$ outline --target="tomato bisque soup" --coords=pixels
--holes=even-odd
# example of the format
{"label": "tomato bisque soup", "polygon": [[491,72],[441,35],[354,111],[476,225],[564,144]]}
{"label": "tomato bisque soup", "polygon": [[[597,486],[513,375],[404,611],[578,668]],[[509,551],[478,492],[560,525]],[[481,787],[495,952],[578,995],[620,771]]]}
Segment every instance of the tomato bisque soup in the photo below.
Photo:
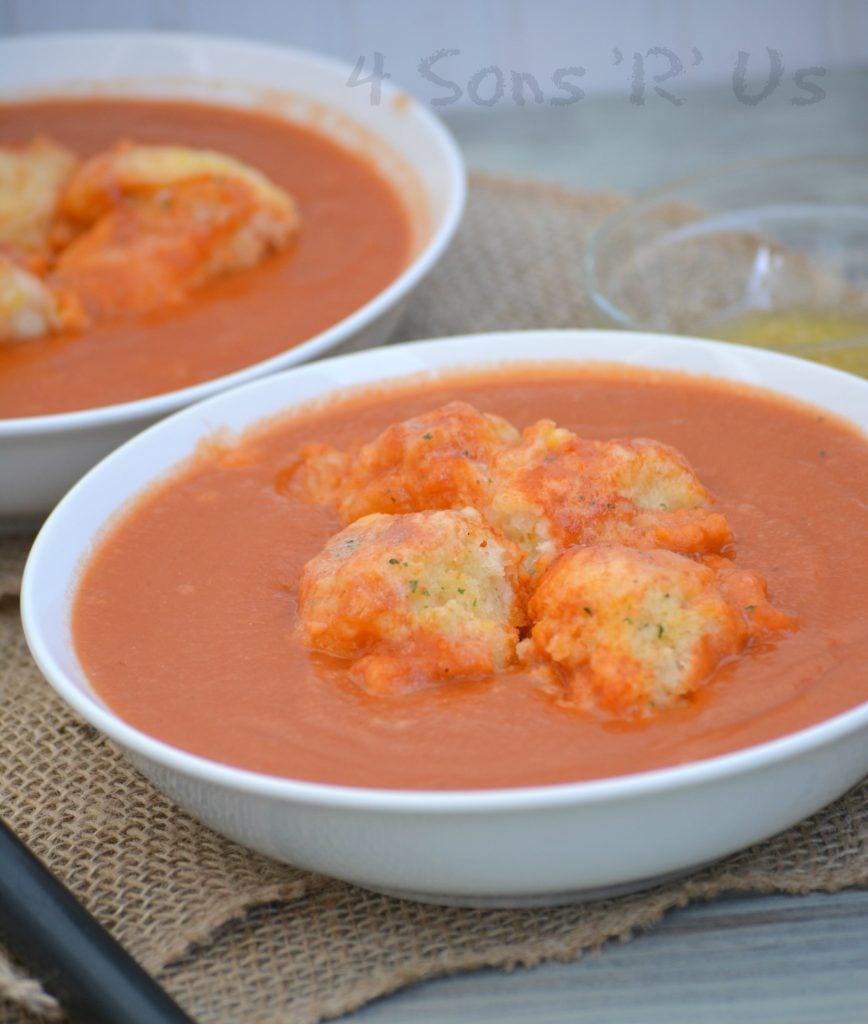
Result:
{"label": "tomato bisque soup", "polygon": [[[0,340],[0,418],[15,418],[100,407],[176,390],[227,374],[273,356],[318,334],[361,307],[402,273],[411,256],[411,224],[404,203],[370,159],[343,148],[316,131],[261,112],[182,101],[89,98],[0,104],[0,145],[14,152],[31,145],[37,155],[49,146],[83,163],[122,144],[222,153],[263,175],[290,198],[296,219],[288,238],[254,265],[233,273],[216,273],[178,302],[134,306],[130,312],[115,308],[110,316],[97,315],[27,340]],[[119,260],[118,273],[132,279],[123,287],[134,292],[137,279],[127,260]],[[107,273],[105,289],[115,306],[122,305],[117,282]],[[165,210],[162,223],[160,245],[168,247]],[[116,244],[124,224],[114,225],[112,240]],[[164,260],[164,266],[178,255],[171,253]],[[195,221],[194,200],[188,200]]]}
{"label": "tomato bisque soup", "polygon": [[[119,716],[148,735],[217,762],[283,777],[356,786],[441,790],[509,787],[571,782],[644,771],[711,757],[773,739],[854,707],[868,698],[865,554],[868,523],[868,444],[860,433],[826,413],[745,387],[672,373],[561,365],[457,375],[358,390],[254,428],[235,443],[208,442],[170,477],[152,486],[106,530],[82,571],[71,618],[77,655],[95,690]],[[311,648],[299,624],[300,582],[308,566],[346,526],[334,505],[315,501],[297,482],[299,462],[311,444],[346,450],[394,425],[456,401],[505,418],[521,430],[547,417],[585,439],[652,438],[683,453],[732,531],[721,558],[762,576],[782,624],[724,657],[685,698],[636,714],[619,714],[604,704],[572,702],[521,658],[500,669],[406,687],[370,688],[351,659]],[[602,606],[576,609],[579,619],[606,611]]]}

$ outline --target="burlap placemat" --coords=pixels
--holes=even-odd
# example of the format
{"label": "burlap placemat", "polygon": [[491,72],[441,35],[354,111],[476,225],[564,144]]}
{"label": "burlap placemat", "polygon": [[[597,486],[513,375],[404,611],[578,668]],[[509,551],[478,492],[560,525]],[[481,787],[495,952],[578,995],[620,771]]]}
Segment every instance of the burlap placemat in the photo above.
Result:
{"label": "burlap placemat", "polygon": [[[345,1013],[375,997],[424,978],[482,966],[531,965],[548,958],[567,959],[652,926],[669,909],[729,891],[799,893],[868,884],[868,784],[863,784],[817,816],[776,838],[689,877],[640,894],[571,907],[522,911],[480,911],[429,907],[392,899],[267,861],[240,848],[195,823],[152,788],[99,733],[70,714],[49,690],[29,657],[20,628],[16,597],[28,541],[5,539],[0,548],[0,813],[98,917],[201,1024],[304,1024]],[[580,326],[587,323],[580,259],[589,229],[619,201],[613,197],[576,195],[555,188],[478,178],[473,182],[465,224],[448,256],[414,299],[399,333],[404,338],[506,328]],[[53,999],[0,954],[0,1024],[14,1024],[60,1018]]]}

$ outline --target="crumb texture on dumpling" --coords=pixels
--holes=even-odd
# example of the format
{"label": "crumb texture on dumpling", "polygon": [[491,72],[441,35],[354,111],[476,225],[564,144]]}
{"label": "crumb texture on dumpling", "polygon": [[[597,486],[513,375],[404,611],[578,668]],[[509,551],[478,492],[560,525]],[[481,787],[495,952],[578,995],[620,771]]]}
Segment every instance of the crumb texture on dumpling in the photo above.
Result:
{"label": "crumb texture on dumpling", "polygon": [[37,137],[27,144],[19,146],[0,145],[0,251],[13,256],[28,269],[35,270],[50,252],[52,225],[63,188],[78,162],[76,156],[68,149],[44,137]]}
{"label": "crumb texture on dumpling", "polygon": [[502,455],[497,464],[488,518],[526,551],[530,570],[538,575],[559,554],[574,544],[618,543],[639,548],[664,548],[690,554],[718,552],[733,539],[724,516],[713,509],[713,499],[680,453],[661,443],[644,439],[603,441],[585,440],[545,419],[525,429],[520,444]]}
{"label": "crumb texture on dumpling", "polygon": [[770,603],[762,576],[735,567],[733,535],[725,516],[680,451],[651,439],[587,440],[547,419],[519,431],[505,420],[458,401],[386,428],[377,438],[342,451],[323,444],[307,444],[287,473],[293,484],[299,479],[311,499],[330,506],[346,526],[305,569],[301,587],[302,636],[309,647],[354,661],[353,671],[372,692],[392,692],[402,685],[500,670],[514,664],[516,651],[524,665],[558,684],[565,702],[626,717],[647,716],[686,699],[710,678],[721,663],[796,623]]}
{"label": "crumb texture on dumpling", "polygon": [[618,546],[573,547],[558,558],[544,574],[529,603],[530,638],[521,644],[521,656],[527,664],[546,667],[564,688],[566,700],[580,706],[594,705],[622,716],[645,716],[682,701],[706,681],[721,662],[739,654],[751,640],[765,639],[778,631],[795,627],[794,621],[768,603],[764,580],[756,573],[740,571],[722,557],[713,566],[667,550],[641,550]]}
{"label": "crumb texture on dumpling", "polygon": [[744,620],[727,602],[711,569],[684,556],[664,550],[640,550],[606,545],[572,548],[557,559],[545,573],[530,602],[531,634],[522,651],[525,660],[550,666],[565,685],[569,698],[580,704],[594,703],[611,712],[642,713],[664,707],[693,691],[725,657],[739,653],[749,634]]}
{"label": "crumb texture on dumpling", "polygon": [[[314,498],[334,505],[344,524],[374,512],[389,514],[472,507],[482,511],[488,506],[494,464],[502,451],[519,443],[520,433],[502,417],[481,412],[466,402],[456,401],[386,428],[378,437],[344,454],[321,445],[309,445],[302,454]],[[329,471],[342,467],[338,476]]]}
{"label": "crumb texture on dumpling", "polygon": [[60,289],[52,288],[39,278],[0,253],[0,341],[26,341],[44,334],[65,329],[76,329],[85,322],[85,314],[75,295]]}
{"label": "crumb texture on dumpling", "polygon": [[353,675],[371,692],[390,694],[433,682],[490,673],[513,665],[526,600],[521,551],[496,533],[474,509],[463,509],[388,515],[373,513],[359,519],[330,539],[324,550],[305,566],[299,589],[299,630],[305,644],[311,649],[353,661]]}

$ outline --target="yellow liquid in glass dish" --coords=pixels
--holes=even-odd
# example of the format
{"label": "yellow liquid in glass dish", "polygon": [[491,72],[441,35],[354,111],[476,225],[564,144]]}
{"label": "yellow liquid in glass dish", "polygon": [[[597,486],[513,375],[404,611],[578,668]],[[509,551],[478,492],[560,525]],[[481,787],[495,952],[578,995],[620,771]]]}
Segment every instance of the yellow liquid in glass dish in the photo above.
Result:
{"label": "yellow liquid in glass dish", "polygon": [[708,332],[711,337],[746,345],[765,348],[816,361],[858,375],[868,377],[868,314],[852,315],[831,311],[805,309],[786,311],[753,311],[713,325]]}

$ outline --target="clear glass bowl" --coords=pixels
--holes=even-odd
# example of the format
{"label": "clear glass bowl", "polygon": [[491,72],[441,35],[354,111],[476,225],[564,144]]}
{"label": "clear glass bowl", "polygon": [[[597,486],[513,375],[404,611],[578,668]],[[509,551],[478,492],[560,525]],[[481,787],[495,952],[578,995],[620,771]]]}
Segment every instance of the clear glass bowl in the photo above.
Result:
{"label": "clear glass bowl", "polygon": [[708,337],[774,349],[868,376],[868,158],[798,158],[735,165],[659,188],[642,196],[607,218],[592,237],[586,256],[585,277],[593,315],[601,326]]}

